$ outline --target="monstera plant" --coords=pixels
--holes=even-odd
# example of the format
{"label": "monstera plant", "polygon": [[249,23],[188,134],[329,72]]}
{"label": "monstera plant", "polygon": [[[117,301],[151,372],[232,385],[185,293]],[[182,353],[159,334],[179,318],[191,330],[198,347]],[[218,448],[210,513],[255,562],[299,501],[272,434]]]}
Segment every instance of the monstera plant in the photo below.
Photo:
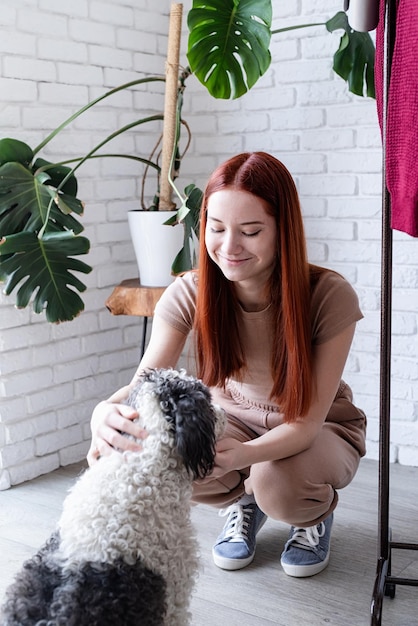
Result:
{"label": "monstera plant", "polygon": [[[64,128],[85,111],[118,91],[151,81],[163,81],[164,77],[149,76],[110,90],[78,111],[51,133],[35,149],[16,139],[6,138],[0,140],[0,279],[6,282],[4,291],[8,296],[16,289],[16,305],[23,308],[32,301],[34,312],[45,311],[47,320],[53,322],[71,320],[83,310],[84,305],[80,295],[87,287],[74,273],[87,274],[92,268],[78,258],[89,251],[90,241],[82,235],[83,227],[79,219],[83,212],[83,204],[78,195],[75,173],[88,159],[109,156],[100,151],[113,138],[134,127],[163,119],[160,113],[137,120],[113,133],[87,154],[74,161],[51,163],[40,157],[41,149]],[[271,36],[288,30],[323,25],[330,32],[337,30],[344,31],[334,58],[334,70],[347,82],[349,90],[358,95],[374,96],[373,70],[374,66],[374,46],[368,34],[355,32],[350,28],[345,12],[340,12],[325,23],[305,24],[271,31],[272,0],[194,0],[188,15],[189,35],[187,57],[191,70],[215,98],[237,98],[247,92],[268,69],[271,61],[270,46]],[[180,271],[193,263],[187,241],[197,230],[197,216],[202,194],[193,184],[185,189],[177,218],[185,222],[185,245],[173,270]],[[159,164],[143,155],[117,155],[139,161],[158,171]],[[180,125],[182,95],[179,89],[178,119]]]}
{"label": "monstera plant", "polygon": [[272,16],[272,0],[193,0],[193,5],[188,14],[189,40],[187,56],[191,69],[213,97],[226,99],[239,97],[249,91],[270,66],[271,56],[269,49],[271,36],[293,30],[324,26],[328,32],[343,31],[338,48],[334,54],[333,68],[336,73],[347,82],[349,90],[356,95],[374,97],[374,59],[375,47],[369,34],[357,32],[350,27],[346,13],[341,11],[327,21],[303,24],[271,30]]}

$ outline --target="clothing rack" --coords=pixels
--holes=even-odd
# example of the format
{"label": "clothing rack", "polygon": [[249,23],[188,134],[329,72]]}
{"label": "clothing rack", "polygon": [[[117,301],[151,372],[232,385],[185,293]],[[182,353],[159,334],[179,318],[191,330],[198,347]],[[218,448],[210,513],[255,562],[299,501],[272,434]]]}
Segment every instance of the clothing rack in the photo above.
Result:
{"label": "clothing rack", "polygon": [[392,550],[418,550],[418,543],[393,542],[391,529],[389,524],[390,468],[390,409],[391,385],[392,294],[393,234],[391,227],[391,201],[386,185],[386,169],[385,165],[386,145],[386,122],[389,87],[396,30],[397,0],[379,0],[386,3],[385,35],[384,100],[382,132],[383,140],[383,186],[382,219],[381,270],[381,321],[380,354],[380,409],[379,442],[379,484],[378,555],[375,581],[371,605],[371,626],[381,626],[384,595],[394,599],[397,584],[402,585],[418,586],[418,579],[393,576],[391,570]]}

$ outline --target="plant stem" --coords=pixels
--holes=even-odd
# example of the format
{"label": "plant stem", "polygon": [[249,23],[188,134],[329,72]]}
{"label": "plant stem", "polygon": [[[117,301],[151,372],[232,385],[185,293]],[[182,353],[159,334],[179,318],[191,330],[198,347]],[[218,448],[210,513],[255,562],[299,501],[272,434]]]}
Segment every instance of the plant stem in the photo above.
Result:
{"label": "plant stem", "polygon": [[173,180],[172,175],[176,151],[176,147],[179,143],[181,127],[181,113],[183,101],[183,95],[180,90],[177,97],[176,120],[176,135],[173,149],[170,162],[170,166],[168,170],[168,180],[170,185],[176,194],[182,204],[184,204],[184,198],[179,191]]}
{"label": "plant stem", "polygon": [[[101,153],[97,155],[91,155],[88,159],[111,158],[124,158],[134,160],[144,164],[157,170],[159,173],[161,169],[159,165],[145,158],[132,155],[123,154],[119,153]],[[64,165],[81,161],[84,157],[76,157],[71,159],[62,161],[55,163],[50,163],[38,168],[35,173],[36,174],[46,171],[57,166]]]}
{"label": "plant stem", "polygon": [[131,88],[131,87],[146,83],[155,82],[165,82],[165,76],[152,76],[132,81],[112,89],[87,104],[68,118],[57,128],[46,137],[33,151],[35,155],[60,132],[78,117],[96,104],[120,91]]}
{"label": "plant stem", "polygon": [[[128,130],[144,123],[152,121],[161,121],[164,115],[158,114],[141,119],[124,126],[111,134],[98,144],[89,152],[82,158],[78,162],[76,166],[70,170],[70,172],[66,175],[57,188],[57,190],[60,190],[74,172],[87,160],[94,157],[98,158],[102,155],[95,155],[96,152],[107,143],[116,137]],[[146,162],[145,158],[142,162]]]}
{"label": "plant stem", "polygon": [[327,22],[323,22],[319,23],[310,23],[299,25],[291,26],[274,30],[271,31],[271,35],[284,32],[294,30],[310,27],[319,26],[325,26]]}
{"label": "plant stem", "polygon": [[[161,121],[164,117],[160,114],[140,119],[125,126],[117,130],[97,145],[86,155],[80,159],[74,159],[78,164],[70,170],[62,180],[57,188],[57,192],[64,186],[67,181],[83,163],[91,158],[98,158],[102,155],[95,155],[95,152],[107,143],[127,130],[144,123],[151,121]],[[42,237],[47,224],[48,223],[51,209],[54,198],[52,198],[49,202],[43,227],[40,231],[38,238]],[[144,158],[143,162],[148,162]]]}

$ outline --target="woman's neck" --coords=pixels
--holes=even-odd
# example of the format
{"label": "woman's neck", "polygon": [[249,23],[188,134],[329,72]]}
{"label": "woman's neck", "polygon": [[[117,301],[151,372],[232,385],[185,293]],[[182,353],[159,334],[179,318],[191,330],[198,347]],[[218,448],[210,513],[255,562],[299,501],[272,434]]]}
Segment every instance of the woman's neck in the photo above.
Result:
{"label": "woman's neck", "polygon": [[245,312],[260,312],[267,308],[271,302],[270,298],[266,297],[266,291],[265,286],[246,286],[236,283],[234,285],[238,301],[240,305]]}

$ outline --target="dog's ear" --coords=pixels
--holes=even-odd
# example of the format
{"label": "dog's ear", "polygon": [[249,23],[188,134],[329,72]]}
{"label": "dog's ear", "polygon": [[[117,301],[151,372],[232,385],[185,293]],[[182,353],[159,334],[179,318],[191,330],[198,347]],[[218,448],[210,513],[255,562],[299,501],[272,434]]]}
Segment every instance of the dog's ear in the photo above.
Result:
{"label": "dog's ear", "polygon": [[184,371],[179,373],[172,371],[163,373],[158,385],[159,404],[168,421],[171,422],[177,450],[187,470],[191,472],[194,478],[204,478],[212,469],[214,464],[216,435],[217,414],[212,404],[209,390],[203,382],[191,376],[186,375]]}
{"label": "dog's ear", "polygon": [[181,398],[171,416],[175,419],[175,438],[177,450],[187,470],[191,472],[194,478],[204,478],[213,468],[215,455],[216,433],[216,427],[217,417],[208,397],[200,391],[194,390],[192,397]]}

